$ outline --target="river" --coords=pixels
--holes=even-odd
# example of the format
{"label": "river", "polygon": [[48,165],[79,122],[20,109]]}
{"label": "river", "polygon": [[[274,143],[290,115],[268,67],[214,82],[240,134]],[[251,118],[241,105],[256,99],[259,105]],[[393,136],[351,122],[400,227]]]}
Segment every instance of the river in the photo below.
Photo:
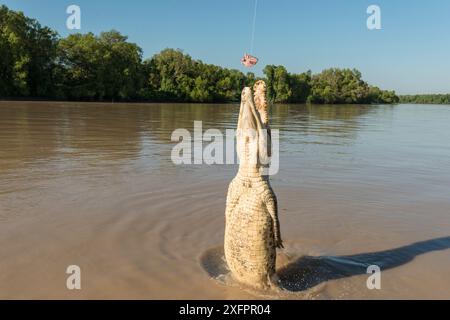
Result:
{"label": "river", "polygon": [[[176,142],[171,141],[171,132],[182,127],[193,133],[194,121],[202,121],[202,130],[217,129],[222,132],[236,127],[238,104],[120,104],[45,102],[0,102],[0,298],[74,299],[85,298],[110,299],[257,299],[261,298],[308,299],[450,298],[450,106],[420,105],[275,105],[270,114],[272,129],[279,130],[279,172],[271,178],[273,188],[278,197],[281,229],[286,248],[278,253],[278,270],[284,290],[280,292],[257,292],[221,280],[225,200],[228,184],[237,171],[237,164],[174,164],[170,156]],[[66,269],[71,264],[81,268],[81,290],[68,290]],[[381,289],[367,289],[368,265],[378,265],[381,270]]]}

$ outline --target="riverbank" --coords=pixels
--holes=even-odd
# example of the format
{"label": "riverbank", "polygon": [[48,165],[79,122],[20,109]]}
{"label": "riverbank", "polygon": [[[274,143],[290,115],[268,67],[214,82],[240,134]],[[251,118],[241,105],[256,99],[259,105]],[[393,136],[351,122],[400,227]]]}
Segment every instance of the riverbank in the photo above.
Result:
{"label": "riverbank", "polygon": [[109,101],[159,101],[205,103],[239,101],[243,86],[251,86],[260,78],[266,80],[268,100],[279,103],[398,103],[398,98],[394,91],[383,90],[364,81],[360,71],[349,68],[330,68],[314,74],[309,70],[299,73],[289,72],[284,66],[268,64],[262,70],[264,76],[258,77],[249,69],[238,70],[241,66],[238,58],[234,68],[205,63],[177,49],[167,48],[144,60],[142,48],[128,40],[128,37],[115,30],[106,31],[96,35],[92,33],[75,33],[63,38],[54,30],[40,25],[37,20],[25,17],[22,13],[10,10],[3,4],[0,8],[0,20],[3,26],[1,35],[4,40],[3,51],[4,59],[0,60],[0,69],[3,73],[0,78],[0,97],[47,97],[58,100]]}
{"label": "riverbank", "polygon": [[[178,101],[160,101],[152,100],[148,101],[142,100],[119,101],[93,100],[63,100],[44,98],[16,98],[8,97],[4,98],[0,97],[0,101],[5,102],[11,101],[12,102],[54,102],[65,103],[63,102],[72,103],[87,103],[110,104],[121,104],[125,103],[134,104],[168,104],[172,103],[181,104],[195,104],[194,102]],[[423,102],[417,101],[405,102],[409,100],[401,97],[404,96],[400,96],[400,102],[395,104],[388,104],[386,105],[407,104],[419,104],[442,105],[450,105],[450,101],[438,102],[434,102],[431,100],[425,100],[429,102]],[[208,102],[208,104],[213,104],[217,105],[226,104],[235,104],[241,102],[238,100],[229,100],[231,101]],[[305,102],[304,105],[349,105],[349,103],[324,103],[320,104],[314,103],[309,103]],[[277,105],[284,105],[295,104],[297,103],[277,103]],[[367,105],[381,105],[384,103],[372,103]],[[358,103],[351,103],[354,105],[362,105],[364,104]]]}
{"label": "riverbank", "polygon": [[400,103],[426,104],[448,105],[450,105],[450,94],[418,94],[416,95],[399,95]]}
{"label": "riverbank", "polygon": [[[138,105],[151,104],[167,105],[171,104],[184,105],[196,105],[194,104],[203,105],[207,104],[212,105],[236,104],[240,104],[240,100],[233,100],[218,102],[199,103],[182,101],[177,101],[137,100],[124,101],[90,100],[70,100],[64,99],[60,100],[56,99],[40,98],[10,98],[12,97],[4,98],[0,97],[0,101],[5,103],[9,102],[18,103],[22,102],[25,103],[29,102],[32,103],[34,102],[39,103],[58,103],[63,105],[65,103],[72,104],[76,103],[87,104],[100,104],[104,105],[119,104],[134,104]],[[302,103],[278,103],[270,102],[270,106],[287,105],[299,105],[301,104],[311,106],[322,106],[326,105],[335,106],[352,105],[356,106],[361,105],[383,105],[383,103],[365,103],[367,104],[359,103],[312,103],[308,102]],[[397,105],[395,104],[384,104],[387,105]]]}

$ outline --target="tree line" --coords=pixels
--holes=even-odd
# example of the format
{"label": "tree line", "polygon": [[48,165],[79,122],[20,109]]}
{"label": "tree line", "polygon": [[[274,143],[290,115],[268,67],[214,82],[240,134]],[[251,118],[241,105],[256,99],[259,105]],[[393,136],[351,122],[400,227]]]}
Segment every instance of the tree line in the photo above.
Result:
{"label": "tree line", "polygon": [[[243,85],[251,86],[258,79],[254,73],[224,68],[193,59],[180,50],[166,49],[148,59],[143,59],[142,49],[137,45],[128,41],[127,37],[114,30],[96,35],[92,33],[82,34],[72,34],[62,39],[56,32],[19,12],[13,11],[2,5],[0,11],[0,98],[34,98],[68,100],[109,101],[165,101],[188,102],[215,102],[238,101]],[[267,84],[268,100],[278,103],[317,103],[324,104],[347,103],[398,103],[399,99],[394,91],[384,91],[363,81],[360,72],[354,69],[327,69],[318,74],[313,74],[309,71],[299,74],[289,73],[284,66],[267,65],[264,69],[264,79]]]}
{"label": "tree line", "polygon": [[401,103],[427,104],[450,104],[450,94],[420,94],[418,95],[403,95],[399,97]]}

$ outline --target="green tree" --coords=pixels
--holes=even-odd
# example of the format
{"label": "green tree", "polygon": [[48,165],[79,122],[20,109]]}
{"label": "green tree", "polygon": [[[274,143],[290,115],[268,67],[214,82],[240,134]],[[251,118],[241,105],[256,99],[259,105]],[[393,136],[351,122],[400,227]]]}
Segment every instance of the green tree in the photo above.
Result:
{"label": "green tree", "polygon": [[11,11],[3,4],[0,8],[0,94],[3,96],[21,96],[48,97],[53,94],[53,76],[56,63],[56,57],[57,33],[46,27],[42,27],[36,20],[25,17],[22,12]]}
{"label": "green tree", "polygon": [[267,95],[268,99],[273,102],[281,103],[289,101],[292,95],[291,84],[291,78],[289,74],[284,66],[279,66],[267,65],[263,71],[266,77]]}
{"label": "green tree", "polygon": [[275,83],[275,71],[276,67],[272,65],[268,65],[264,68],[263,72],[265,76],[267,95],[267,99],[272,102],[274,102],[276,98]]}
{"label": "green tree", "polygon": [[399,97],[399,101],[402,103],[407,103],[428,104],[450,104],[450,94],[421,94],[419,95],[403,95]]}
{"label": "green tree", "polygon": [[[197,77],[196,64],[189,55],[185,55],[181,50],[166,49],[154,56],[148,61],[146,63],[152,66],[152,73],[147,75],[147,85],[151,88],[156,88],[159,97],[169,100],[189,101],[190,93],[195,84],[195,80]],[[189,82],[188,79],[194,80]]]}
{"label": "green tree", "polygon": [[294,74],[290,76],[290,85],[292,94],[289,101],[293,103],[305,103],[310,95],[311,89],[311,71],[307,71],[307,72],[299,74]]}
{"label": "green tree", "polygon": [[200,76],[195,79],[195,83],[194,87],[191,92],[191,97],[193,101],[204,102],[210,101],[211,100],[211,96],[208,90],[208,81]]}
{"label": "green tree", "polygon": [[247,80],[244,74],[241,71],[225,69],[214,65],[206,64],[199,60],[194,60],[188,55],[184,54],[181,50],[165,49],[144,62],[144,66],[146,82],[143,91],[145,97],[152,97],[159,100],[199,102],[226,101],[233,101],[239,99],[242,86]]}
{"label": "green tree", "polygon": [[290,76],[285,67],[283,66],[279,66],[275,68],[274,79],[274,84],[275,98],[274,102],[280,102],[280,103],[289,101],[292,95],[292,91],[290,85]]}
{"label": "green tree", "polygon": [[356,70],[331,68],[323,71],[319,74],[313,76],[311,82],[311,93],[308,99],[309,102],[316,103],[362,103],[367,102],[369,94],[369,85],[361,79],[361,73]]}
{"label": "green tree", "polygon": [[74,99],[89,99],[110,100],[114,99],[123,100],[137,98],[143,82],[142,50],[135,44],[127,42],[127,38],[115,30],[108,32],[104,32],[98,37],[91,33],[85,34],[73,34],[60,41],[58,47],[58,54],[60,61],[59,73],[62,84],[62,90],[67,97]]}

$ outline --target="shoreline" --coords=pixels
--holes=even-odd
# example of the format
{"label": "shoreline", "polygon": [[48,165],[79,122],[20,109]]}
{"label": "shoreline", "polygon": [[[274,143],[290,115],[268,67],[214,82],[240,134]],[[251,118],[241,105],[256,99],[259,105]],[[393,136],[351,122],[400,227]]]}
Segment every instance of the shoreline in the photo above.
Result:
{"label": "shoreline", "polygon": [[[120,101],[82,100],[68,100],[38,99],[40,98],[26,99],[0,98],[0,102],[39,102],[62,103],[76,103],[99,104],[134,104],[138,105],[151,104],[169,104],[190,105],[194,104],[203,105],[218,105],[235,104],[239,104],[239,101],[211,102],[202,102],[170,101],[142,101],[138,100],[128,101]],[[393,105],[391,106],[402,104],[420,104],[418,103],[397,103],[393,104],[381,103],[326,103],[322,104],[318,103],[296,102],[290,103],[271,103],[271,105],[302,105],[321,106],[330,105],[334,106],[353,105],[369,106],[376,105]],[[422,104],[428,104],[427,102]]]}
{"label": "shoreline", "polygon": [[[62,103],[76,103],[99,104],[133,104],[137,105],[154,104],[169,104],[190,105],[194,104],[203,105],[214,105],[235,104],[239,104],[239,101],[229,101],[221,102],[217,101],[213,102],[197,102],[175,101],[144,101],[138,100],[124,101],[90,100],[65,100],[32,98],[28,99],[0,98],[0,102],[39,102]],[[271,105],[299,105],[322,106],[332,106],[355,105],[367,106],[388,105],[392,106],[401,105],[427,105],[450,106],[450,103],[414,102],[384,103],[325,103],[321,104],[317,103],[310,103],[306,102],[302,103],[298,102],[293,102],[291,103],[271,103]]]}

